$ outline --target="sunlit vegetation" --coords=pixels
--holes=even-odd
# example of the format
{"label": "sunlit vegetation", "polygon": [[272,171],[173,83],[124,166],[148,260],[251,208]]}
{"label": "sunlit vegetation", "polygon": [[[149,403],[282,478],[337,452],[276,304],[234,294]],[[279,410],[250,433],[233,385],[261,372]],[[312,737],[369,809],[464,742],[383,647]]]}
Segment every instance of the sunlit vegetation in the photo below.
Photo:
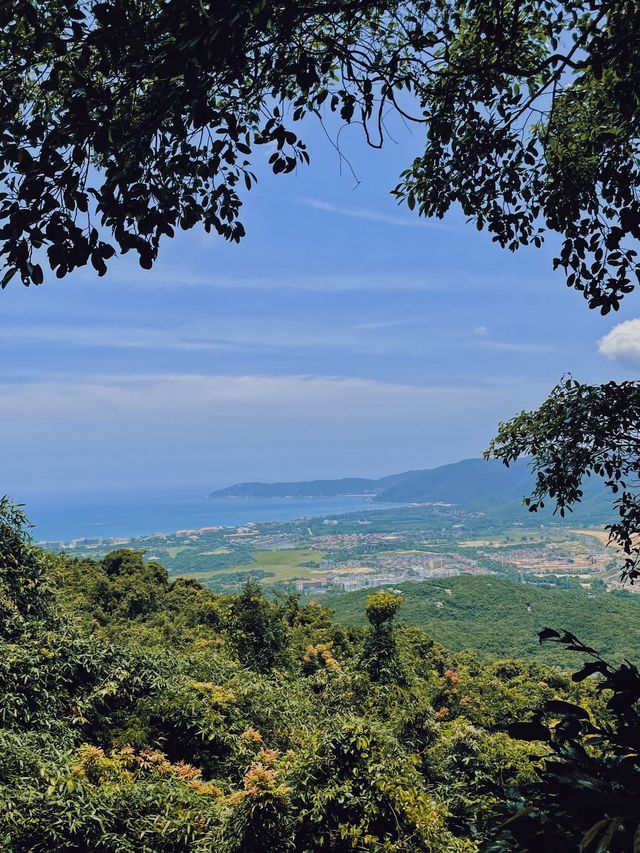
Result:
{"label": "sunlit vegetation", "polygon": [[579,702],[590,713],[605,714],[603,701],[590,678],[576,685],[567,674],[539,662],[485,661],[472,653],[452,654],[421,629],[400,624],[407,602],[392,592],[379,592],[362,600],[362,627],[344,627],[324,607],[290,596],[268,599],[256,583],[247,583],[238,595],[216,595],[193,579],[170,579],[163,567],[133,551],[117,550],[99,561],[47,554],[28,543],[21,513],[5,501],[0,504],[0,742],[0,837],[4,849],[15,851],[272,851],[476,851],[492,839],[505,838],[502,822],[538,795],[536,765],[550,749],[544,741],[513,740],[506,730],[521,719],[542,718],[549,701]]}
{"label": "sunlit vegetation", "polygon": [[[399,619],[404,623],[419,626],[449,649],[459,651],[470,649],[485,657],[512,656],[543,661],[567,667],[575,663],[561,650],[538,642],[537,632],[550,625],[564,627],[599,649],[606,656],[615,660],[640,658],[640,597],[628,593],[582,590],[541,589],[533,585],[491,576],[462,576],[432,581],[399,584],[405,599]],[[336,619],[350,625],[365,625],[364,608],[368,594],[365,589],[354,592],[327,596],[323,601],[334,610]]]}

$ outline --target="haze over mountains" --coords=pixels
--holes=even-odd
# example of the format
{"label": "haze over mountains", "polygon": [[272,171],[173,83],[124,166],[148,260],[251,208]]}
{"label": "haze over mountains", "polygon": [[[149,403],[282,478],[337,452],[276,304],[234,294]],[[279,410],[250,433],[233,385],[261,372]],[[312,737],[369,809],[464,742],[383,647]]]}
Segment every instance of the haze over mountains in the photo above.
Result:
{"label": "haze over mountains", "polygon": [[[519,460],[507,468],[500,461],[472,458],[430,469],[402,472],[377,479],[365,478],[350,478],[296,482],[269,483],[251,482],[238,484],[212,492],[209,496],[213,498],[315,498],[354,494],[371,495],[371,501],[389,503],[418,503],[441,502],[455,504],[467,509],[485,510],[518,503],[533,490],[534,478],[527,460]],[[582,503],[575,508],[575,515],[606,519],[610,514],[611,497],[597,480],[585,483],[585,493]]]}

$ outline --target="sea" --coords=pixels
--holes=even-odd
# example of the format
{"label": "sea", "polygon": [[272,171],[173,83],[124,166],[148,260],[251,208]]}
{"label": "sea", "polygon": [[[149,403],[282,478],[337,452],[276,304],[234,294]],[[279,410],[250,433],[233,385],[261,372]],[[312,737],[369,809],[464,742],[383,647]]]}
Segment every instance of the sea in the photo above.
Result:
{"label": "sea", "polygon": [[383,509],[397,504],[373,503],[369,497],[356,495],[325,498],[214,499],[207,497],[207,489],[196,487],[103,491],[77,493],[37,494],[21,499],[32,527],[30,533],[35,541],[64,542],[82,538],[135,537],[160,532],[170,533],[180,529],[194,529],[211,526],[240,526],[250,522],[286,521],[309,516],[327,516],[364,510]]}

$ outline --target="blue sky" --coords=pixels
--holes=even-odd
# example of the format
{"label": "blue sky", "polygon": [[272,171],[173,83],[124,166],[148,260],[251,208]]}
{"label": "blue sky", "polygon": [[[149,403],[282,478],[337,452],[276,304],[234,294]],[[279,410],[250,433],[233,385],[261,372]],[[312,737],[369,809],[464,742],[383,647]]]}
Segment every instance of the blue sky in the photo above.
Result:
{"label": "blue sky", "polygon": [[141,270],[130,256],[114,259],[104,280],[85,269],[61,282],[52,277],[37,289],[13,283],[0,297],[0,448],[4,490],[25,498],[40,492],[200,484],[217,486],[241,480],[376,475],[441,464],[481,453],[499,421],[538,403],[567,370],[586,382],[637,376],[640,359],[640,322],[637,296],[631,295],[616,316],[605,318],[588,310],[581,296],[566,288],[561,274],[550,271],[554,244],[509,255],[454,212],[442,223],[421,221],[388,194],[420,145],[420,134],[394,127],[394,138],[381,152],[366,149],[355,126],[342,134],[341,142],[360,183],[315,125],[306,133],[313,163],[293,175],[275,177],[259,166],[259,184],[246,198],[243,219],[248,235],[238,247],[195,229],[163,244],[160,261],[152,271]]}

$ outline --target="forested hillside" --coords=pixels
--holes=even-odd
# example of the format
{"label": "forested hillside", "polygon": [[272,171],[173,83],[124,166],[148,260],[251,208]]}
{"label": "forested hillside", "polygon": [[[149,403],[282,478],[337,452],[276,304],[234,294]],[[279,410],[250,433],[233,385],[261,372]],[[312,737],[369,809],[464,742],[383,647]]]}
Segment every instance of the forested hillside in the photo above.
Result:
{"label": "forested hillside", "polygon": [[212,492],[210,496],[215,498],[234,497],[244,498],[265,497],[316,497],[349,494],[369,494],[384,502],[447,501],[467,506],[477,500],[493,499],[502,501],[519,500],[532,488],[532,476],[525,459],[508,469],[493,460],[469,459],[431,469],[398,473],[377,479],[353,478],[299,482],[267,483],[242,483]]}
{"label": "forested hillside", "polygon": [[319,480],[300,482],[292,482],[272,483],[250,482],[237,484],[212,492],[208,497],[215,498],[257,498],[294,497],[313,498],[342,495],[367,494],[374,495],[379,489],[378,480],[363,478],[342,478],[335,480]]}
{"label": "forested hillside", "polygon": [[[493,576],[461,576],[433,581],[398,584],[404,599],[399,621],[422,628],[450,650],[460,651],[470,649],[485,657],[512,656],[534,659],[566,667],[574,664],[561,649],[538,642],[537,633],[548,626],[562,626],[599,650],[608,659],[620,661],[625,658],[640,659],[640,632],[637,627],[640,616],[640,597],[629,593],[600,591],[547,589]],[[367,622],[364,613],[367,590],[330,595],[323,598],[323,603],[334,610],[336,620],[349,625],[363,625]]]}
{"label": "forested hillside", "polygon": [[[0,715],[0,837],[3,849],[14,851],[276,851],[475,851],[491,839],[501,849],[517,849],[511,831],[499,828],[510,815],[540,795],[535,763],[550,750],[543,740],[512,740],[506,729],[524,719],[544,719],[556,702],[580,703],[589,713],[608,714],[592,679],[576,683],[566,674],[535,661],[481,660],[471,652],[456,656],[418,628],[394,626],[403,597],[381,591],[361,601],[367,627],[346,627],[336,622],[327,608],[289,596],[270,602],[253,583],[236,596],[215,595],[192,580],[170,580],[158,563],[145,564],[142,554],[120,549],[97,561],[45,553],[28,543],[23,515],[6,501],[0,502]],[[563,840],[584,829],[578,824]]]}

